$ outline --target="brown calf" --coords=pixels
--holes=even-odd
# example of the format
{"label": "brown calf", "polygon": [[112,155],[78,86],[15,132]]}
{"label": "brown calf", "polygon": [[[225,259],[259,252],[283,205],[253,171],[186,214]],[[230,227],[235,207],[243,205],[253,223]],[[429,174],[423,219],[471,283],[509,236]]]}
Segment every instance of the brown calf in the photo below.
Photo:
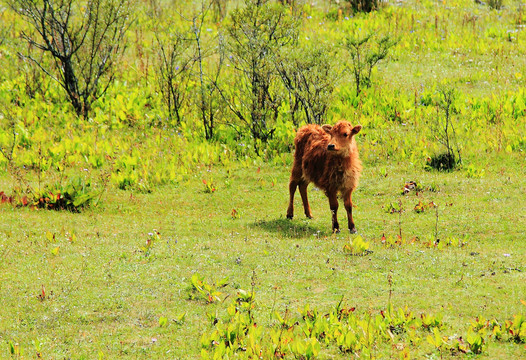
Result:
{"label": "brown calf", "polygon": [[312,218],[311,210],[308,202],[307,191],[308,184],[312,182],[319,188],[325,192],[328,198],[332,215],[332,228],[334,232],[339,232],[339,226],[337,218],[338,200],[336,195],[341,194],[343,198],[348,217],[348,227],[351,233],[355,234],[356,230],[352,215],[352,193],[357,186],[362,168],[354,136],[361,131],[362,125],[353,126],[349,121],[340,121],[333,126],[329,125],[307,125],[298,130],[295,140],[296,147],[293,166],[289,185],[290,199],[286,218],[293,219],[293,201],[296,188],[299,187],[305,213],[308,218]]}

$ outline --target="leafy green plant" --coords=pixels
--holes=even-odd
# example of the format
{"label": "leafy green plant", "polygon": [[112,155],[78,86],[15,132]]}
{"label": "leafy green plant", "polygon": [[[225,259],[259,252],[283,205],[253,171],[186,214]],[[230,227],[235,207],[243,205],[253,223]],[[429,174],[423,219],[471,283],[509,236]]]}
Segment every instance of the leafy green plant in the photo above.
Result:
{"label": "leafy green plant", "polygon": [[435,315],[423,313],[418,317],[406,307],[395,309],[390,305],[377,316],[369,312],[362,314],[357,313],[354,308],[342,307],[340,302],[337,307],[324,314],[307,304],[299,311],[299,317],[293,317],[287,309],[282,317],[276,310],[272,316],[277,321],[277,325],[264,328],[257,325],[255,316],[249,315],[248,309],[239,306],[239,299],[253,298],[255,293],[238,292],[238,298],[227,307],[228,316],[224,321],[214,318],[212,331],[201,334],[202,353],[202,358],[234,357],[251,358],[255,355],[266,358],[270,357],[285,358],[289,356],[302,359],[315,359],[320,353],[322,346],[328,350],[334,347],[344,354],[352,354],[362,357],[369,357],[381,343],[387,343],[400,350],[405,349],[405,340],[415,345],[420,344],[423,335],[427,332],[427,340],[439,352],[465,353],[480,354],[486,345],[485,330],[494,322],[476,321],[482,324],[482,328],[477,331],[470,327],[465,337],[447,336],[443,334],[442,312]]}
{"label": "leafy green plant", "polygon": [[386,213],[393,214],[403,212],[404,209],[400,201],[395,203],[391,202],[386,205],[383,206],[383,208]]}
{"label": "leafy green plant", "polygon": [[[227,307],[228,318],[225,322],[215,321],[215,329],[209,334],[204,333],[201,338],[202,350],[200,355],[204,358],[214,358],[232,356],[240,352],[240,350],[244,351],[247,357],[257,355],[261,356],[264,349],[260,341],[262,332],[262,328],[256,326],[255,320],[251,314],[254,301],[254,294],[244,291],[238,291],[238,297]],[[265,353],[269,354],[269,349],[265,349]]]}
{"label": "leafy green plant", "polygon": [[203,300],[207,303],[212,303],[220,301],[220,297],[222,294],[219,290],[220,288],[225,287],[228,283],[228,278],[224,278],[216,285],[207,283],[201,275],[195,272],[190,279],[191,286],[190,295],[190,299]]}
{"label": "leafy green plant", "polygon": [[498,321],[494,319],[490,322],[490,326],[489,330],[491,331],[491,335],[495,340],[499,341],[503,339],[503,333],[502,331],[503,329],[501,325]]}
{"label": "leafy green plant", "polygon": [[23,207],[40,208],[52,210],[65,210],[73,212],[78,212],[90,206],[99,202],[102,192],[91,189],[91,181],[79,176],[70,178],[67,183],[63,184],[60,182],[50,185],[46,185],[39,191],[29,187],[24,190],[16,187],[14,195],[9,196],[2,191],[0,194],[0,202],[10,204],[19,207]]}
{"label": "leafy green plant", "polygon": [[159,327],[166,327],[168,324],[168,318],[166,317],[161,316],[160,318],[159,316]]}
{"label": "leafy green plant", "polygon": [[390,235],[386,237],[387,236],[383,235],[380,240],[383,245],[388,248],[393,248],[402,246],[414,243],[418,241],[420,240],[417,237],[410,239],[409,240],[404,237],[401,237],[398,235],[394,237]]}
{"label": "leafy green plant", "polygon": [[421,325],[423,329],[430,331],[434,331],[435,337],[436,339],[437,333],[434,329],[438,329],[442,327],[443,325],[442,319],[443,315],[442,313],[438,313],[437,315],[432,315],[423,313],[422,315],[421,313]]}
{"label": "leafy green plant", "polygon": [[423,213],[427,210],[431,208],[435,208],[437,206],[434,202],[430,202],[426,204],[421,201],[420,201],[415,205],[414,210],[417,213]]}
{"label": "leafy green plant", "polygon": [[435,193],[440,191],[440,187],[435,183],[432,183],[427,187],[428,191],[433,192]]}
{"label": "leafy green plant", "polygon": [[370,244],[371,243],[364,241],[364,239],[360,236],[358,236],[353,239],[349,239],[348,243],[344,245],[343,250],[344,253],[354,255],[366,255],[372,251],[368,251]]}
{"label": "leafy green plant", "polygon": [[427,339],[428,343],[429,343],[435,347],[435,349],[441,353],[444,349],[445,345],[447,344],[445,339],[443,335],[441,333],[438,327],[433,327],[432,330],[433,334],[432,335],[428,335],[426,339]]}
{"label": "leafy green plant", "polygon": [[148,233],[148,236],[146,242],[147,243],[142,246],[141,247],[141,252],[143,252],[145,257],[149,257],[151,255],[151,251],[153,248],[156,242],[157,242],[161,239],[161,235],[158,231],[154,229],[153,232]]}
{"label": "leafy green plant", "polygon": [[394,334],[399,335],[405,333],[410,329],[418,328],[421,324],[421,323],[414,313],[407,308],[407,306],[404,308],[399,308],[396,311],[391,304],[389,304],[386,311],[381,311],[381,315],[384,317],[388,324],[388,330]]}
{"label": "leafy green plant", "polygon": [[469,351],[470,351],[475,354],[481,354],[483,350],[485,344],[484,335],[479,332],[474,332],[468,331],[466,338],[466,341],[469,347]]}
{"label": "leafy green plant", "polygon": [[484,177],[485,169],[476,167],[474,164],[471,164],[466,167],[466,176],[469,178],[480,178]]}
{"label": "leafy green plant", "polygon": [[138,174],[132,171],[119,171],[118,169],[118,171],[111,174],[112,179],[116,184],[118,188],[122,190],[126,190],[131,188],[135,186],[138,182]]}
{"label": "leafy green plant", "polygon": [[204,192],[207,193],[213,193],[217,190],[216,187],[213,182],[213,178],[212,180],[207,180],[203,179],[202,182],[204,186]]}
{"label": "leafy green plant", "polygon": [[467,238],[461,239],[454,237],[449,237],[445,239],[438,239],[436,237],[425,239],[422,243],[424,247],[433,248],[437,248],[435,249],[441,250],[445,248],[460,248],[464,247],[468,245]]}
{"label": "leafy green plant", "polygon": [[183,325],[185,321],[187,313],[185,312],[179,315],[174,319],[172,320],[178,325]]}
{"label": "leafy green plant", "polygon": [[319,341],[315,338],[311,338],[309,339],[298,339],[292,342],[288,345],[291,351],[291,353],[294,357],[307,360],[316,358],[320,351],[320,345]]}
{"label": "leafy green plant", "polygon": [[9,352],[12,359],[23,359],[23,352],[20,345],[16,342],[14,343],[11,341],[8,342]]}
{"label": "leafy green plant", "polygon": [[37,197],[35,207],[56,210],[66,210],[74,212],[79,212],[83,209],[86,208],[95,203],[100,199],[101,192],[92,190],[91,182],[82,177],[78,176],[69,179],[65,185],[57,184],[45,187],[41,193]]}
{"label": "leafy green plant", "polygon": [[517,343],[522,343],[526,342],[526,317],[521,314],[517,314],[513,316],[513,320],[506,320],[504,324],[505,331],[509,334],[511,340]]}

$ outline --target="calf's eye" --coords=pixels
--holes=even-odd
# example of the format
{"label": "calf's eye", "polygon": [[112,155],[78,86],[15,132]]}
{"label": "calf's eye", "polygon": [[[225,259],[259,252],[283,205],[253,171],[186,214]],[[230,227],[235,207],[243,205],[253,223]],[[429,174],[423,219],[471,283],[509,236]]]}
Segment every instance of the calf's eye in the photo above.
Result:
{"label": "calf's eye", "polygon": [[348,136],[348,133],[344,133],[343,136],[346,137]]}

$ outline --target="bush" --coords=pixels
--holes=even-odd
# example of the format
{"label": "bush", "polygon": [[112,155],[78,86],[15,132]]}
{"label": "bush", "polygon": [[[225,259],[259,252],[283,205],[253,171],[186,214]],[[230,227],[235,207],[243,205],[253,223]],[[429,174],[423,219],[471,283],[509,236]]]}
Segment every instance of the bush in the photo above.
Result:
{"label": "bush", "polygon": [[352,62],[351,67],[356,87],[356,93],[359,94],[363,88],[367,88],[371,86],[371,78],[372,70],[378,63],[386,58],[390,49],[397,44],[398,40],[392,38],[388,35],[379,37],[372,32],[362,37],[358,34],[350,34],[346,39],[344,46],[350,54]]}
{"label": "bush", "polygon": [[101,194],[92,190],[90,182],[80,177],[71,178],[65,185],[59,184],[61,183],[45,187],[44,190],[36,194],[36,198],[34,203],[35,207],[53,210],[65,210],[73,212],[79,212],[84,208],[89,207],[98,196]]}
{"label": "bush", "polygon": [[[435,96],[434,103],[437,109],[437,114],[434,125],[434,135],[437,141],[445,147],[446,152],[432,157],[429,166],[439,170],[451,170],[461,163],[461,154],[455,130],[455,123],[454,119],[455,115],[459,113],[457,103],[459,96],[458,91],[454,88],[447,85],[440,85],[437,90]],[[455,153],[459,155],[457,160]]]}
{"label": "bush", "polygon": [[427,167],[430,168],[442,171],[449,171],[454,169],[457,165],[457,161],[455,157],[454,153],[444,152],[446,153],[441,153],[433,156],[429,158],[428,162]]}
{"label": "bush", "polygon": [[383,1],[381,0],[347,0],[347,1],[353,10],[353,11],[358,12],[367,12],[367,13],[378,9],[381,5]]}
{"label": "bush", "polygon": [[487,3],[490,8],[496,10],[501,10],[503,6],[503,0],[489,0],[488,3]]}

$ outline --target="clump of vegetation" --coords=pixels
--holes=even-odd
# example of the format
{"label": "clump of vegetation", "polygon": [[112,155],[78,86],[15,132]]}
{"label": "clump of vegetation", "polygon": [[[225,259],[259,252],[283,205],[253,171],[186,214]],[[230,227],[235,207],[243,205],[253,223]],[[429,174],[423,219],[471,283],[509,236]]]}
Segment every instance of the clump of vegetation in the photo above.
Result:
{"label": "clump of vegetation", "polygon": [[140,251],[144,254],[144,257],[148,258],[151,254],[153,248],[156,242],[157,243],[161,239],[161,235],[160,232],[154,229],[153,232],[148,233],[148,236],[144,245],[140,247]]}
{"label": "clump of vegetation", "polygon": [[501,10],[504,4],[504,1],[502,0],[488,0],[488,2],[487,3],[490,8],[496,10]]}
{"label": "clump of vegetation", "polygon": [[362,256],[371,253],[371,252],[372,251],[368,250],[370,245],[369,242],[365,241],[361,236],[358,236],[353,239],[350,239],[348,243],[344,245],[343,250],[346,254]]}
{"label": "clump of vegetation", "polygon": [[427,164],[430,168],[443,171],[449,171],[453,169],[457,166],[457,161],[455,155],[452,153],[447,152],[445,153],[441,153],[430,157]]}
{"label": "clump of vegetation", "polygon": [[204,277],[197,273],[194,273],[191,278],[190,281],[191,286],[189,295],[189,299],[194,300],[203,300],[207,303],[212,303],[220,301],[220,296],[223,294],[218,290],[228,285],[228,278],[224,278],[220,280],[217,284],[207,282]]}
{"label": "clump of vegetation", "polygon": [[379,8],[385,0],[346,0],[354,11],[357,12],[366,12],[366,13],[379,9]]}
{"label": "clump of vegetation", "polygon": [[80,212],[82,209],[86,208],[95,203],[100,199],[101,192],[93,190],[90,182],[81,177],[75,177],[68,180],[66,184],[62,185],[60,183],[45,187],[41,192],[36,194],[34,205],[39,208],[51,209],[52,210],[65,210],[73,212]]}
{"label": "clump of vegetation", "polygon": [[437,109],[437,112],[434,124],[434,132],[436,140],[445,147],[446,151],[435,155],[431,156],[428,162],[427,166],[431,168],[443,171],[450,171],[456,168],[462,161],[460,153],[460,148],[458,144],[455,129],[454,115],[459,113],[455,102],[458,97],[458,93],[454,88],[443,85],[437,89],[436,97],[434,102]]}
{"label": "clump of vegetation", "polygon": [[93,204],[96,204],[100,198],[101,192],[92,189],[90,181],[80,177],[74,177],[65,184],[57,183],[45,186],[40,190],[29,187],[25,189],[20,188],[16,188],[13,195],[9,195],[3,191],[0,194],[1,203],[8,203],[14,206],[46,209],[51,210],[64,210],[74,212],[79,212]]}
{"label": "clump of vegetation", "polygon": [[[422,313],[418,316],[407,308],[394,309],[391,305],[377,314],[358,312],[355,307],[342,307],[341,303],[329,312],[324,314],[307,304],[294,315],[287,309],[284,314],[273,312],[274,325],[269,328],[257,326],[256,318],[250,315],[248,310],[243,304],[252,304],[252,300],[246,301],[247,292],[240,290],[237,297],[228,308],[226,318],[221,320],[215,318],[213,331],[203,333],[201,340],[201,356],[206,359],[240,356],[244,358],[265,357],[316,359],[322,348],[336,348],[340,353],[368,357],[382,344],[387,343],[403,351],[403,358],[410,358],[409,344],[419,344],[424,337],[439,353],[448,352],[455,354],[481,354],[486,347],[491,335],[486,330],[492,326],[493,334],[500,334],[501,328],[497,321],[478,321],[470,326],[465,336],[444,336],[444,328],[443,313],[432,314]],[[515,316],[514,323],[521,322]],[[250,299],[255,296],[252,292]]]}

